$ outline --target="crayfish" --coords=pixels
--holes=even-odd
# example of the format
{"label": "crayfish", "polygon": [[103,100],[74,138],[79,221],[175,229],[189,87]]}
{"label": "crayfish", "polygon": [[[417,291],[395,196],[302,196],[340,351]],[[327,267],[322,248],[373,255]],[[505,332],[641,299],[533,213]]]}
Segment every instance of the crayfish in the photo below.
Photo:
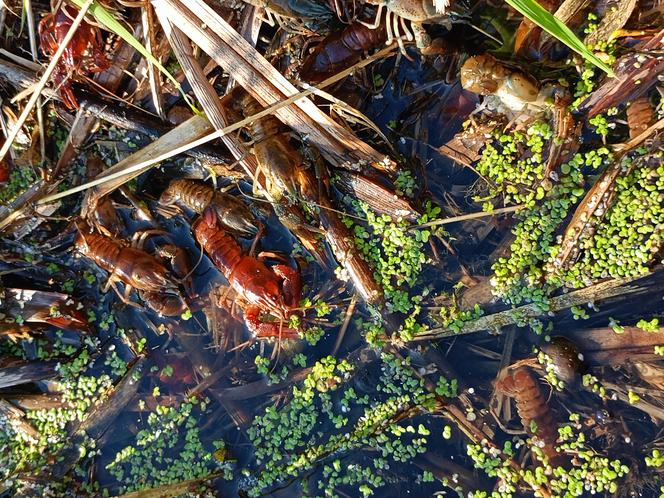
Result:
{"label": "crayfish", "polygon": [[[318,197],[318,186],[307,173],[302,155],[290,144],[290,131],[275,117],[271,115],[248,124],[248,132],[253,140],[252,151],[256,158],[259,168],[255,174],[262,173],[264,180],[264,185],[273,202],[280,202],[285,196],[291,200],[306,200],[315,202]],[[250,95],[243,91],[234,94],[237,98],[236,105],[244,117],[250,116],[262,110],[261,105]]]}
{"label": "crayfish", "polygon": [[252,334],[257,337],[276,337],[295,338],[298,334],[297,330],[276,322],[263,322],[260,318],[261,313],[266,313],[282,321],[286,321],[292,316],[294,308],[298,306],[301,290],[299,273],[294,269],[285,265],[277,265],[269,267],[260,259],[243,253],[241,248],[233,238],[220,229],[216,213],[212,208],[207,208],[193,226],[195,238],[214,263],[222,272],[233,290],[237,291],[240,306],[243,308],[244,320]]}
{"label": "crayfish", "polygon": [[[402,34],[409,41],[415,40],[417,48],[425,55],[444,53],[444,49],[433,44],[423,27],[423,23],[440,23],[449,19],[445,12],[449,2],[445,1],[441,2],[443,9],[439,8],[438,0],[366,0],[370,4],[374,4],[378,6],[374,22],[370,23],[360,22],[373,29],[380,27],[382,11],[386,9],[385,22],[387,33],[387,45],[390,45],[395,38],[403,55],[407,55],[402,39]],[[412,23],[410,31],[405,23],[406,19]]]}
{"label": "crayfish", "polygon": [[[109,63],[103,52],[103,45],[100,30],[96,27],[84,21],[78,27],[73,37],[64,51],[62,56],[55,69],[52,76],[55,84],[59,89],[64,103],[69,109],[77,109],[79,105],[74,95],[70,84],[67,80],[73,75],[80,72],[98,73],[108,68]],[[51,57],[55,54],[68,32],[73,23],[75,12],[71,7],[63,6],[55,13],[49,13],[39,22],[39,32],[41,48],[46,56]]]}
{"label": "crayfish", "polygon": [[487,53],[467,59],[461,69],[460,79],[462,87],[467,90],[484,96],[495,95],[505,106],[514,111],[520,111],[530,103],[535,102],[539,96],[540,90],[536,81],[524,72],[510,67]]}
{"label": "crayfish", "polygon": [[[186,310],[187,306],[179,292],[177,282],[170,276],[167,268],[154,256],[139,248],[126,246],[113,238],[96,233],[85,233],[81,230],[75,241],[75,246],[82,255],[92,260],[100,267],[110,273],[108,285],[113,288],[124,302],[131,305],[136,305],[128,300],[132,289],[136,289],[143,300],[154,310],[164,315],[171,316],[180,314]],[[115,285],[119,281],[125,284],[125,291],[122,295]]]}
{"label": "crayfish", "polygon": [[317,83],[356,63],[366,51],[377,47],[386,41],[386,33],[382,26],[373,29],[360,22],[356,21],[339,31],[334,32],[324,38],[304,60],[300,73],[302,77],[312,82]]}
{"label": "crayfish", "polygon": [[235,197],[223,192],[217,191],[211,186],[193,180],[183,179],[177,179],[172,181],[160,197],[159,202],[162,206],[169,206],[175,204],[179,204],[201,215],[207,207],[212,207],[215,211],[220,222],[227,228],[243,236],[250,237],[256,235],[259,223],[245,204]]}
{"label": "crayfish", "polygon": [[549,407],[547,399],[541,389],[537,380],[529,368],[522,366],[509,366],[500,372],[496,385],[496,389],[506,395],[515,398],[518,412],[523,425],[527,432],[542,442],[541,448],[543,453],[552,465],[565,465],[568,461],[566,455],[560,453],[556,447],[558,436],[555,420]]}

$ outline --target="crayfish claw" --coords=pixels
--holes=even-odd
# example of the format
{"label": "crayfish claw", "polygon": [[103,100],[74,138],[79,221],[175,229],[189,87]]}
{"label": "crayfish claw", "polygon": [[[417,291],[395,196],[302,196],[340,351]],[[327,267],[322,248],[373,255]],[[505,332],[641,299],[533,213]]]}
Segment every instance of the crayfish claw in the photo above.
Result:
{"label": "crayfish claw", "polygon": [[282,288],[286,303],[287,306],[291,307],[295,307],[299,305],[298,301],[301,294],[301,280],[299,272],[295,269],[286,265],[276,265],[271,268],[275,274],[283,279],[282,284]]}
{"label": "crayfish claw", "polygon": [[294,339],[299,338],[299,332],[295,329],[286,326],[281,322],[261,322],[260,317],[261,308],[253,306],[245,308],[244,313],[245,322],[252,336],[256,338],[265,338]]}

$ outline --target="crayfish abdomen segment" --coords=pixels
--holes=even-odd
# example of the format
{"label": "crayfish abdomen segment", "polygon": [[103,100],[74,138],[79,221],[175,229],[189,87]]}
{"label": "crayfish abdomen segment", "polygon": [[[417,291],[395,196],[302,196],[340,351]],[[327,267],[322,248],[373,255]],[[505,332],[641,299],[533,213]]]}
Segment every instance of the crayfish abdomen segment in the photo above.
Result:
{"label": "crayfish abdomen segment", "polygon": [[77,238],[75,243],[76,249],[86,257],[91,259],[101,268],[109,272],[113,271],[119,259],[119,255],[124,247],[114,240],[102,235],[93,233],[85,234],[80,233]]}
{"label": "crayfish abdomen segment", "polygon": [[247,237],[255,235],[260,224],[251,211],[244,203],[232,195],[215,190],[212,186],[192,180],[184,179],[178,179],[171,181],[168,187],[160,196],[159,203],[164,206],[179,204],[199,214],[203,213],[207,207],[213,207],[221,224],[233,231]]}
{"label": "crayfish abdomen segment", "polygon": [[171,205],[179,202],[199,214],[201,214],[207,206],[211,203],[214,196],[214,189],[207,185],[185,179],[178,179],[171,181],[168,187],[162,194],[158,202],[163,205]]}
{"label": "crayfish abdomen segment", "polygon": [[220,269],[226,278],[230,280],[230,276],[243,258],[242,250],[235,240],[219,228],[216,215],[213,209],[207,208],[201,217],[194,225],[193,229],[195,237],[198,242],[209,256],[216,267]]}

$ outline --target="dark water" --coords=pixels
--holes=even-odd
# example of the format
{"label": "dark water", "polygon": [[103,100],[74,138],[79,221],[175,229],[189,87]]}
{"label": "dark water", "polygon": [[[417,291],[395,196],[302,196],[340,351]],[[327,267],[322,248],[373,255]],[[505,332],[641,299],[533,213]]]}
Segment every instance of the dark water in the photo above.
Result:
{"label": "dark water", "polygon": [[[136,398],[129,402],[97,442],[101,452],[92,463],[95,479],[112,494],[118,493],[118,483],[106,468],[120,450],[135,443],[137,432],[148,428],[147,415],[154,407],[154,388],[158,388],[160,402],[175,405],[184,400],[186,393],[209,376],[218,377],[204,394],[210,398],[209,408],[197,420],[206,452],[214,451],[212,441],[223,440],[233,463],[234,481],[215,480],[218,496],[236,496],[251,480],[240,475],[240,468],[260,473],[254,462],[254,451],[246,431],[252,419],[283,400],[271,396],[278,391],[257,395],[249,390],[230,398],[227,391],[249,384],[257,390],[265,388],[265,376],[256,373],[254,359],[257,355],[270,356],[273,345],[251,341],[241,318],[219,309],[214,316],[220,321],[213,331],[208,323],[214,308],[209,301],[209,292],[227,284],[221,273],[203,256],[193,272],[192,319],[162,318],[152,311],[125,306],[113,292],[99,292],[106,276],[90,263],[67,252],[71,239],[60,247],[44,255],[44,262],[61,263],[63,270],[55,276],[37,268],[3,276],[4,287],[51,289],[53,279],[59,285],[71,278],[76,279],[75,295],[97,314],[97,325],[109,313],[115,317],[107,330],[98,329],[102,359],[112,349],[127,362],[135,358],[127,342],[117,335],[121,327],[134,342],[145,337],[148,359]],[[417,204],[430,200],[443,207],[445,216],[482,209],[471,199],[478,176],[441,155],[437,149],[460,130],[461,123],[474,108],[478,98],[462,90],[457,82],[446,82],[448,62],[425,63],[412,51],[413,61],[391,58],[374,67],[372,76],[380,75],[386,84],[380,95],[368,91],[360,109],[379,126],[401,158],[402,167],[410,169],[417,179]],[[490,256],[510,228],[492,219],[447,226],[454,254],[438,241],[432,243],[437,252],[426,251],[434,259],[421,276],[434,293],[450,292],[468,268],[474,277],[490,275]],[[506,337],[483,334],[464,336],[431,344],[430,351],[410,351],[415,367],[425,369],[432,364],[460,382],[460,388],[473,387],[476,406],[487,406]],[[266,232],[257,250],[283,254],[291,264],[297,263],[304,282],[303,298],[321,295],[344,311],[351,295],[330,272],[294,253],[294,239],[265,208]],[[448,441],[439,436],[448,422],[439,417],[418,416],[409,421],[414,427],[423,422],[432,433],[428,453],[413,460],[419,469],[438,468],[472,481],[465,483],[467,488],[491,489],[493,483],[473,471],[465,453],[465,439],[457,435]],[[612,431],[621,424],[639,441],[653,440],[656,432],[642,412],[610,402],[589,401],[589,395],[573,391],[557,409],[564,418],[565,412],[592,404]],[[200,251],[191,234],[189,218],[182,216],[167,219],[156,213],[156,225],[170,235],[153,237],[146,246],[150,251],[156,244],[171,242],[186,249],[193,263],[199,261]],[[415,469],[393,467],[388,485],[377,490],[375,496],[430,496],[442,486],[415,482]],[[135,191],[155,214],[156,200],[171,179],[182,175],[179,165],[166,164],[140,177]],[[301,351],[312,362],[335,352],[340,324],[328,324],[324,338],[314,347],[299,342],[279,352],[278,369],[292,355]],[[609,318],[628,319],[636,314],[632,304],[623,304],[618,297],[594,314],[582,327],[605,326]],[[373,395],[381,372],[377,361],[362,369],[351,381],[359,395]],[[526,358],[541,339],[525,329],[517,329],[513,358]],[[365,343],[360,331],[352,321],[335,355],[342,358]],[[550,318],[555,334],[570,334],[580,327],[569,312]],[[129,234],[156,226],[133,218],[132,208],[120,208]],[[271,491],[267,496],[292,497],[301,495],[301,482],[296,480]],[[344,463],[366,464],[378,455],[369,450],[341,457]],[[641,295],[640,306],[645,309],[661,308],[661,292]],[[621,440],[612,446],[635,460],[637,449]],[[77,276],[88,270],[97,276],[96,282],[88,285]],[[229,341],[225,348],[214,348],[212,334]],[[168,364],[175,370],[171,378],[159,375]],[[77,335],[66,333],[65,340],[80,346]],[[346,496],[361,496],[357,489],[344,487]],[[355,316],[369,318],[365,309],[360,305]],[[317,428],[323,434],[334,432],[331,425]],[[180,443],[168,453],[173,457],[183,449]],[[108,371],[99,360],[92,371]],[[242,247],[248,251],[251,241],[241,240]],[[250,186],[240,185],[247,196],[251,195]],[[114,194],[116,202],[127,204],[119,194]],[[138,405],[139,398],[147,403],[143,410]],[[606,437],[598,430],[597,438]]]}

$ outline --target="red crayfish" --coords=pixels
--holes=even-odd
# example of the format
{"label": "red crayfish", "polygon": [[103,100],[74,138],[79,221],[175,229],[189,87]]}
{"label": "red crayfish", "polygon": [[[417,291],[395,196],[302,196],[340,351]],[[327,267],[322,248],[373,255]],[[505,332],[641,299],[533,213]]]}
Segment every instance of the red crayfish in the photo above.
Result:
{"label": "red crayfish", "polygon": [[237,292],[240,305],[243,309],[245,322],[252,333],[257,337],[278,337],[295,338],[298,334],[297,330],[277,322],[263,322],[260,317],[261,313],[266,313],[282,321],[288,320],[299,303],[301,288],[299,273],[294,269],[285,265],[277,265],[269,267],[260,259],[243,253],[238,243],[221,229],[215,211],[208,207],[193,227],[195,238],[229,282],[231,288]]}
{"label": "red crayfish", "polygon": [[541,441],[541,448],[543,453],[552,465],[566,465],[568,458],[556,448],[558,436],[557,427],[546,397],[542,391],[536,378],[527,367],[521,366],[515,368],[511,366],[505,368],[501,373],[496,383],[496,389],[506,395],[512,397],[516,400],[517,410],[522,421],[523,426],[527,432]]}
{"label": "red crayfish", "polygon": [[[75,109],[79,107],[68,80],[69,77],[79,72],[97,73],[109,68],[109,63],[103,52],[103,45],[100,30],[96,27],[84,21],[79,26],[64,52],[53,73],[53,81],[60,91],[64,104],[71,109]],[[46,56],[51,57],[55,54],[68,32],[73,23],[76,13],[74,9],[64,5],[54,13],[47,14],[39,23],[39,32],[41,48]]]}

